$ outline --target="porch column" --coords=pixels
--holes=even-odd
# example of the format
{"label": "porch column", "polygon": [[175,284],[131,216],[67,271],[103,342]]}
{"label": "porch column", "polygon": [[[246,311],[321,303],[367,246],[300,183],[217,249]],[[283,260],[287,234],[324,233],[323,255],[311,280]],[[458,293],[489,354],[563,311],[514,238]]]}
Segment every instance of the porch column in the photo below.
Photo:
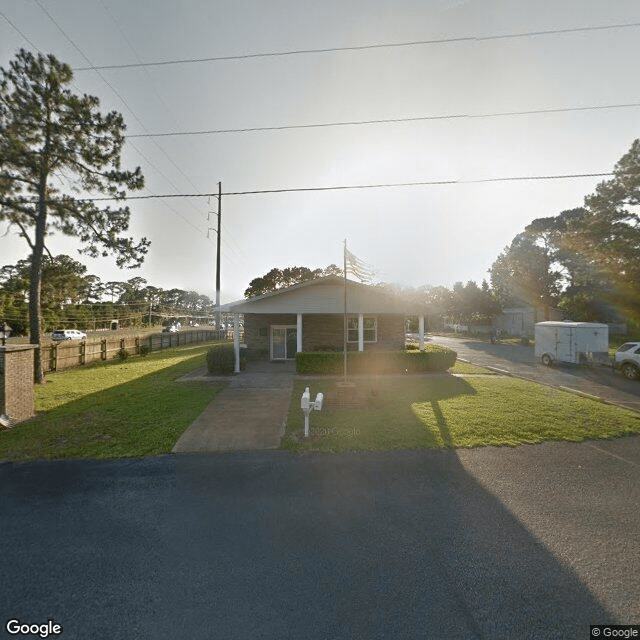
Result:
{"label": "porch column", "polygon": [[302,313],[298,313],[297,316],[297,352],[302,352],[302,343],[303,345],[302,338]]}
{"label": "porch column", "polygon": [[240,373],[240,331],[239,314],[234,312],[234,330],[233,334],[234,346],[234,373]]}
{"label": "porch column", "polygon": [[422,351],[424,350],[424,315],[419,315],[419,350]]}
{"label": "porch column", "polygon": [[361,312],[358,316],[358,350],[362,352],[364,349],[364,326],[363,315]]}

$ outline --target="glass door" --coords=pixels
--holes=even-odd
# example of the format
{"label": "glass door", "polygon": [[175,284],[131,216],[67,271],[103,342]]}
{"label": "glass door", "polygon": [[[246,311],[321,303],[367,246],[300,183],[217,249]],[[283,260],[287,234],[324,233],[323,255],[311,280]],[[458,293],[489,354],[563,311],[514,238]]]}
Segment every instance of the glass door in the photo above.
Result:
{"label": "glass door", "polygon": [[286,359],[286,329],[279,327],[272,327],[271,340],[271,347],[272,351],[271,358],[274,360]]}
{"label": "glass door", "polygon": [[294,326],[271,326],[271,360],[283,360],[293,358],[297,350],[297,328]]}
{"label": "glass door", "polygon": [[295,358],[295,355],[297,351],[297,327],[288,327],[286,330],[286,358],[289,359]]}

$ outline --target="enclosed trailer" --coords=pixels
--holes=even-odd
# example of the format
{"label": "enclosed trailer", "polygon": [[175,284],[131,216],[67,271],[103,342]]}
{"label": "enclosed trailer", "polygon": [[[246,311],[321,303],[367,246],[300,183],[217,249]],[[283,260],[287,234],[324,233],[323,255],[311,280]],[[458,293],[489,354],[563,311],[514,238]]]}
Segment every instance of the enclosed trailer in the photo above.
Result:
{"label": "enclosed trailer", "polygon": [[547,321],[535,323],[535,357],[540,358],[543,364],[549,366],[555,362],[574,363],[597,363],[608,364],[609,360],[608,345],[608,325],[600,323]]}

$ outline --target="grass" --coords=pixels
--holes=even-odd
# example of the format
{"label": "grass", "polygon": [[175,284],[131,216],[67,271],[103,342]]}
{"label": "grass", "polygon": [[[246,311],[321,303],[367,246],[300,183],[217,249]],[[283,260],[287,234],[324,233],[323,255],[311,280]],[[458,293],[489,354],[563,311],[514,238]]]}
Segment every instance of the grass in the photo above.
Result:
{"label": "grass", "polygon": [[356,380],[359,396],[369,399],[364,409],[327,408],[311,414],[310,438],[302,439],[303,415],[299,407],[299,399],[305,386],[310,386],[312,397],[319,391],[330,392],[336,382],[322,379],[301,381],[295,385],[283,447],[293,451],[317,450],[329,452],[438,448],[473,447],[489,445],[515,445],[553,440],[583,441],[589,439],[612,438],[640,432],[640,414],[518,379],[495,376],[465,378],[444,375],[429,377],[408,377]]}
{"label": "grass", "polygon": [[22,461],[36,459],[141,457],[169,452],[181,434],[211,401],[223,385],[199,382],[175,383],[177,378],[205,363],[204,355],[210,344],[200,344],[155,352],[145,357],[132,358],[122,362],[115,360],[48,375],[46,384],[35,387],[36,418],[0,433],[0,460]]}
{"label": "grass", "polygon": [[470,363],[464,362],[457,360],[454,366],[449,369],[449,372],[453,374],[474,374],[493,375],[497,375],[497,373],[488,369]]}

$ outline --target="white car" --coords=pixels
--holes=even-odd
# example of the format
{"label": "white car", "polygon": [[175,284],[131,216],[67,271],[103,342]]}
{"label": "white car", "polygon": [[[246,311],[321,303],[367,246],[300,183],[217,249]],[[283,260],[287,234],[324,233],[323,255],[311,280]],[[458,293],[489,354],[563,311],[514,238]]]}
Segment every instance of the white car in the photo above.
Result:
{"label": "white car", "polygon": [[614,363],[615,368],[620,369],[623,375],[629,379],[640,379],[640,342],[628,342],[619,347],[615,352]]}
{"label": "white car", "polygon": [[163,327],[162,332],[166,332],[175,333],[179,331],[179,327],[176,325],[170,325]]}
{"label": "white car", "polygon": [[52,340],[58,341],[71,340],[86,340],[87,335],[79,330],[69,329],[67,330],[55,330],[52,334]]}

